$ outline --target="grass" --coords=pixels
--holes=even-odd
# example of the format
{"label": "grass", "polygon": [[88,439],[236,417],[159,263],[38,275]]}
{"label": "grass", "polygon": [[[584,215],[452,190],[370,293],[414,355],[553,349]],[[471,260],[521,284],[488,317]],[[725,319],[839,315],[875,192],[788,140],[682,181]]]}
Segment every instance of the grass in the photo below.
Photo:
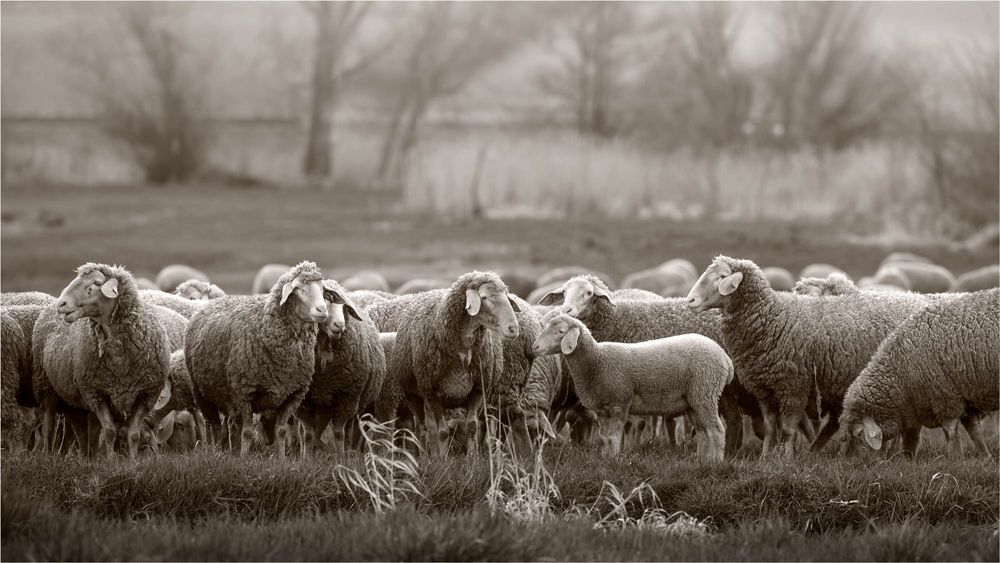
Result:
{"label": "grass", "polygon": [[[997,463],[986,459],[946,460],[937,446],[931,446],[914,461],[863,456],[846,459],[813,453],[793,462],[759,461],[750,445],[733,463],[705,464],[656,442],[617,458],[601,459],[596,449],[551,443],[538,459],[546,474],[541,489],[549,492],[544,512],[511,503],[520,490],[510,482],[500,485],[507,493],[491,511],[490,491],[498,485],[490,478],[490,457],[419,459],[419,491],[380,513],[332,468],[339,466],[362,472],[366,461],[356,454],[281,461],[260,455],[241,460],[227,453],[211,451],[136,460],[89,460],[28,454],[5,455],[2,472],[3,548],[4,559],[515,559],[880,559],[951,559],[996,560],[998,510]],[[539,467],[530,464],[523,475],[538,475]]]}

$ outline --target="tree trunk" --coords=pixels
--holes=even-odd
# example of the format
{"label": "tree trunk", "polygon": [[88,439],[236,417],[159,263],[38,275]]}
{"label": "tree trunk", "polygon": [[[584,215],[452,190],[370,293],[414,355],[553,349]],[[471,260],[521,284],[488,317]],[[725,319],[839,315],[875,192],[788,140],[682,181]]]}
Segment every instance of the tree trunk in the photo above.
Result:
{"label": "tree trunk", "polygon": [[393,111],[392,117],[383,142],[379,161],[376,173],[376,180],[381,184],[389,183],[390,179],[389,176],[397,156],[399,149],[399,133],[401,124],[408,105],[409,99],[407,95],[401,95],[399,100]]}
{"label": "tree trunk", "polygon": [[331,130],[328,107],[333,91],[333,53],[330,47],[333,43],[331,15],[331,3],[319,2],[316,6],[317,25],[312,80],[310,114],[307,146],[302,170],[309,178],[328,178],[331,174],[331,148],[330,144]]}

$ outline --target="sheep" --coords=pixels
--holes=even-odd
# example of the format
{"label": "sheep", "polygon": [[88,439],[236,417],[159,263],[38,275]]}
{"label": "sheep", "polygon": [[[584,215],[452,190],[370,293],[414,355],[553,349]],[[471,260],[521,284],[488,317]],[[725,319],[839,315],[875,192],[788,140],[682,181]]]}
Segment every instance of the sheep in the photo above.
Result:
{"label": "sheep", "polygon": [[157,318],[161,323],[167,335],[168,339],[169,350],[172,352],[183,349],[185,334],[187,329],[188,321],[184,316],[166,307],[158,306],[154,306],[153,308]]}
{"label": "sheep", "polygon": [[[537,441],[543,433],[554,438],[555,434],[549,417],[572,406],[568,401],[570,393],[569,388],[569,378],[565,377],[559,356],[546,356],[539,358],[534,358],[525,383],[520,389],[514,399],[518,409],[515,417],[510,423],[512,427],[518,428],[523,424],[530,441]],[[574,393],[573,402],[578,402]]]}
{"label": "sheep", "polygon": [[719,256],[705,271],[688,297],[688,305],[695,313],[717,308],[722,310],[722,334],[725,346],[733,360],[738,378],[758,400],[764,417],[765,433],[763,456],[767,456],[774,445],[780,416],[786,457],[794,454],[791,432],[799,425],[810,395],[818,387],[822,410],[831,414],[811,446],[815,452],[837,431],[842,399],[847,388],[874,353],[881,340],[911,314],[930,301],[928,297],[910,293],[873,292],[861,291],[847,295],[816,297],[773,292],[759,267],[751,261]]}
{"label": "sheep", "polygon": [[7,306],[1,307],[4,313],[11,316],[19,325],[23,338],[23,348],[15,355],[21,359],[19,370],[20,378],[16,388],[16,401],[21,407],[33,408],[38,406],[38,402],[34,394],[32,378],[33,372],[32,336],[36,322],[44,306],[39,305],[22,305],[20,306]]}
{"label": "sheep", "polygon": [[15,306],[34,305],[47,306],[55,303],[56,299],[54,296],[41,292],[33,291],[31,292],[8,292],[0,293],[0,306]]}
{"label": "sheep", "polygon": [[907,291],[911,290],[912,286],[910,280],[902,270],[896,264],[889,264],[879,268],[875,275],[865,285],[890,285],[895,286]]}
{"label": "sheep", "polygon": [[376,290],[356,290],[354,291],[349,291],[348,295],[355,304],[362,308],[366,308],[378,302],[393,299],[397,297],[395,294]]}
{"label": "sheep", "polygon": [[699,334],[687,334],[637,343],[597,342],[584,322],[565,314],[556,314],[548,323],[532,347],[537,356],[561,352],[565,357],[582,404],[595,411],[600,419],[600,431],[605,453],[619,454],[624,426],[629,414],[675,416],[689,412],[703,438],[699,453],[703,459],[722,461],[724,446],[724,429],[718,411],[719,400],[724,388],[733,378],[733,364],[720,345],[711,339]]}
{"label": "sheep", "polygon": [[662,269],[674,269],[683,273],[688,277],[692,279],[697,279],[698,275],[698,271],[692,262],[686,259],[678,258],[674,258],[663,263],[657,268]]}
{"label": "sheep", "polygon": [[822,296],[828,296],[845,295],[859,292],[858,288],[846,275],[839,273],[833,273],[824,278],[803,278],[796,282],[792,289],[792,292],[799,295]]}
{"label": "sheep", "polygon": [[[530,303],[535,304],[547,294],[562,287],[566,280],[553,282],[548,284],[539,286],[527,295],[526,301]],[[631,290],[635,292],[640,290]]]}
{"label": "sheep", "polygon": [[185,452],[194,449],[197,440],[196,425],[195,417],[189,412],[184,410],[178,411],[172,410],[159,421],[155,429],[155,438],[159,449],[169,452]]}
{"label": "sheep", "polygon": [[346,291],[369,290],[386,292],[390,291],[389,283],[383,275],[377,271],[363,270],[353,275],[346,279],[340,284]]}
{"label": "sheep", "polygon": [[[617,299],[596,276],[582,275],[569,280],[559,288],[548,293],[539,301],[540,305],[550,306],[561,305],[560,311],[583,321],[598,342],[610,342],[633,343],[690,333],[702,334],[722,344],[719,315],[715,313],[691,314],[683,298],[659,298],[652,300]],[[752,396],[745,392],[737,379],[725,391],[721,410],[727,426],[726,449],[731,456],[737,450],[742,440],[742,420],[740,410],[752,415],[756,410]]]}
{"label": "sheep", "polygon": [[185,360],[194,386],[196,402],[214,429],[220,431],[220,410],[230,421],[238,418],[242,427],[240,435],[240,457],[247,456],[254,432],[253,417],[254,412],[276,411],[272,417],[277,429],[277,451],[279,459],[285,457],[288,419],[298,408],[309,388],[315,368],[315,348],[319,323],[325,322],[329,316],[323,293],[322,274],[315,263],[306,261],[285,272],[275,283],[268,295],[230,296],[210,301],[190,320],[185,340]]}
{"label": "sheep", "polygon": [[163,291],[169,293],[174,292],[179,285],[188,280],[194,279],[206,282],[210,281],[208,276],[199,270],[183,264],[174,264],[164,267],[157,275],[155,281],[158,288]]}
{"label": "sheep", "polygon": [[108,456],[113,456],[118,427],[125,422],[130,458],[137,455],[141,422],[152,408],[166,382],[169,369],[169,340],[153,306],[142,300],[131,274],[124,267],[87,263],[78,268],[76,278],[63,290],[55,306],[43,308],[35,324],[32,348],[34,381],[45,381],[45,385],[35,385],[36,396],[44,411],[42,429],[43,449],[51,448],[52,428],[56,410],[63,402],[68,408],[88,411],[97,416],[101,426],[101,435]]}
{"label": "sheep", "polygon": [[192,300],[170,293],[165,292],[158,290],[139,290],[139,296],[147,304],[161,306],[172,310],[182,315],[187,319],[190,319],[206,305],[207,301]]}
{"label": "sheep", "polygon": [[[378,304],[372,308],[373,316],[379,308],[401,311],[386,317],[396,316],[396,340],[388,364],[388,373],[377,411],[394,413],[404,399],[418,416],[422,411],[426,430],[432,438],[427,445],[431,455],[443,455],[448,435],[444,419],[444,408],[466,407],[466,420],[459,426],[476,428],[478,413],[484,402],[484,396],[501,377],[503,368],[503,348],[501,337],[509,341],[518,337],[519,327],[515,313],[519,308],[510,296],[501,278],[494,272],[476,272],[461,275],[447,290],[437,290]],[[467,451],[473,452],[472,441],[478,432],[460,432],[468,438]],[[379,324],[380,331],[395,330]]]}
{"label": "sheep", "polygon": [[[592,275],[598,277],[609,289],[617,289],[613,278],[605,273],[578,266],[566,266],[555,268],[541,274],[536,282],[536,287],[540,288],[547,285],[557,283],[561,284],[578,275]],[[529,302],[533,303],[535,302],[529,299]],[[657,288],[657,291],[663,288]]]}
{"label": "sheep", "polygon": [[436,289],[444,289],[451,286],[451,282],[443,279],[431,278],[419,278],[409,280],[397,288],[395,292],[398,295],[405,295],[425,292]]}
{"label": "sheep", "polygon": [[806,266],[802,269],[799,275],[799,279],[804,278],[824,278],[833,273],[845,274],[845,272],[839,268],[830,264],[820,263],[814,263]]}
{"label": "sheep", "polygon": [[174,293],[179,296],[191,300],[206,300],[215,299],[226,296],[226,292],[216,285],[202,280],[194,279],[190,279],[177,286]]}
{"label": "sheep", "polygon": [[149,289],[153,289],[158,290],[159,288],[156,283],[149,279],[144,277],[136,277],[135,279],[137,287],[141,290]]}
{"label": "sheep", "polygon": [[18,400],[23,375],[27,370],[26,366],[30,337],[26,337],[18,320],[5,309],[0,314],[2,325],[0,363],[2,367],[2,377],[0,377],[0,417],[2,417],[3,435],[3,444],[9,448],[17,441],[12,437],[24,435],[29,412],[20,405]]}
{"label": "sheep", "polygon": [[920,293],[939,293],[948,292],[955,282],[955,277],[948,269],[941,266],[919,262],[898,262],[891,265],[900,271],[910,283],[910,290]]}
{"label": "sheep", "polygon": [[960,421],[979,450],[994,457],[978,428],[981,414],[997,410],[1000,391],[998,384],[998,350],[1000,346],[1000,288],[961,295],[952,299],[940,300],[917,312],[896,328],[881,344],[871,360],[847,391],[839,424],[846,429],[845,440],[855,439],[877,451],[885,441],[901,436],[905,454],[913,457],[919,444],[921,427],[943,427],[951,453],[955,453],[960,445],[957,434]]}
{"label": "sheep", "polygon": [[274,285],[281,276],[291,269],[291,266],[283,264],[277,264],[271,263],[261,267],[255,275],[252,284],[251,294],[266,294],[270,292]]}
{"label": "sheep", "polygon": [[179,349],[171,352],[168,377],[153,412],[150,417],[154,427],[160,424],[164,416],[174,411],[189,411],[196,423],[197,438],[205,443],[207,439],[206,423],[203,414],[196,401],[194,387],[187,365],[184,349]]}
{"label": "sheep", "polygon": [[[315,369],[309,390],[298,409],[298,418],[306,426],[302,444],[303,452],[311,451],[328,424],[332,424],[335,450],[341,454],[344,450],[346,424],[374,402],[381,390],[386,370],[385,353],[381,343],[379,330],[365,312],[351,300],[347,291],[335,281],[327,279],[323,283],[324,298],[327,302],[328,318],[320,327],[316,347]],[[392,413],[378,413],[383,417],[391,418]]]}
{"label": "sheep", "polygon": [[626,288],[613,291],[611,294],[612,298],[616,300],[648,300],[657,301],[661,300],[665,297],[651,291],[635,288]]}
{"label": "sheep", "polygon": [[783,291],[790,292],[795,284],[795,279],[787,269],[779,267],[766,267],[761,270],[774,291]]}
{"label": "sheep", "polygon": [[950,290],[952,292],[969,292],[1000,287],[1000,265],[995,264],[964,273],[957,278]]}
{"label": "sheep", "polygon": [[917,263],[934,264],[933,260],[923,256],[908,252],[893,252],[884,258],[880,263],[879,267],[881,268],[890,265],[903,262]]}

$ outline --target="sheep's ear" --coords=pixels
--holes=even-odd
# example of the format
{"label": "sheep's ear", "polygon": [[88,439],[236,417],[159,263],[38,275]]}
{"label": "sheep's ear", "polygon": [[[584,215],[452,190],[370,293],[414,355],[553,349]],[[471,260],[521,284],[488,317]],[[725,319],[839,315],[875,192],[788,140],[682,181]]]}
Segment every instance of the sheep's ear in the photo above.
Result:
{"label": "sheep's ear", "polygon": [[867,416],[863,418],[864,438],[865,443],[874,450],[880,450],[883,442],[883,436],[881,428],[871,417]]}
{"label": "sheep's ear", "polygon": [[171,381],[167,379],[162,390],[161,391],[158,398],[153,407],[154,411],[163,409],[171,399],[172,393],[172,386]]}
{"label": "sheep's ear", "polygon": [[573,352],[576,348],[578,343],[578,339],[580,335],[580,328],[574,327],[568,330],[561,340],[561,349],[562,353],[567,355]]}
{"label": "sheep's ear", "polygon": [[547,306],[561,304],[565,297],[563,287],[549,292],[542,297],[538,302],[539,305]]}
{"label": "sheep's ear", "polygon": [[519,313],[522,312],[520,307],[514,299],[508,295],[508,301],[509,301],[512,308],[515,313]]}
{"label": "sheep's ear", "polygon": [[221,288],[214,284],[212,284],[209,290],[208,297],[211,299],[220,298],[225,296],[225,292]]}
{"label": "sheep's ear", "polygon": [[743,272],[736,272],[722,279],[719,285],[719,293],[724,296],[732,294],[738,287],[743,278]]}
{"label": "sheep's ear", "polygon": [[119,281],[115,278],[109,278],[101,287],[101,291],[104,296],[112,299],[117,298],[119,294],[118,289]]}
{"label": "sheep's ear", "polygon": [[359,308],[349,300],[345,300],[344,308],[350,315],[359,321],[364,321],[365,317]]}
{"label": "sheep's ear", "polygon": [[176,413],[175,411],[170,411],[161,421],[156,430],[156,442],[162,444],[168,441],[172,435],[174,428]]}
{"label": "sheep's ear", "polygon": [[479,312],[481,307],[482,299],[477,289],[466,289],[466,301],[465,306],[466,310],[470,316],[476,316]]}
{"label": "sheep's ear", "polygon": [[611,303],[611,295],[606,289],[599,287],[598,288],[595,284],[594,289],[594,296],[597,298],[602,298],[607,300]]}
{"label": "sheep's ear", "polygon": [[283,285],[281,299],[279,304],[284,305],[290,295],[299,284],[298,278],[297,278]]}

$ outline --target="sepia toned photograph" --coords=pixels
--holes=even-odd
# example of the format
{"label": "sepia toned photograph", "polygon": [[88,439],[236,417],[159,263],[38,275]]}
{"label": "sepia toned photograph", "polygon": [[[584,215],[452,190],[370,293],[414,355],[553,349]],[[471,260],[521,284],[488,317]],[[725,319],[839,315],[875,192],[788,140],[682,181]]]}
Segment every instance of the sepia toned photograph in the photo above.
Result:
{"label": "sepia toned photograph", "polygon": [[0,1],[0,364],[0,561],[997,561],[1000,550],[1000,1],[20,1]]}

